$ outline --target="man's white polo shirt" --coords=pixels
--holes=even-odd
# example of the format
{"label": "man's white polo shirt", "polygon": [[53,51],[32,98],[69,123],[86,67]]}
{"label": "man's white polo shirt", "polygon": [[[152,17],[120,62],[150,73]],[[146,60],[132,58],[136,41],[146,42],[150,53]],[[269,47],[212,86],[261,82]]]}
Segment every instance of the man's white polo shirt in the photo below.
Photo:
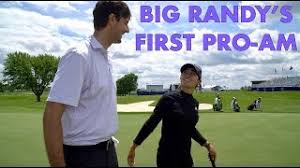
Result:
{"label": "man's white polo shirt", "polygon": [[108,57],[107,52],[94,36],[91,36],[87,41],[67,51],[67,53],[61,58],[47,101],[62,103],[66,105],[66,107],[62,117],[63,137],[64,144],[69,145],[94,145],[100,142],[110,139],[116,132],[118,128],[118,121],[116,109],[116,87],[112,75],[112,68]]}

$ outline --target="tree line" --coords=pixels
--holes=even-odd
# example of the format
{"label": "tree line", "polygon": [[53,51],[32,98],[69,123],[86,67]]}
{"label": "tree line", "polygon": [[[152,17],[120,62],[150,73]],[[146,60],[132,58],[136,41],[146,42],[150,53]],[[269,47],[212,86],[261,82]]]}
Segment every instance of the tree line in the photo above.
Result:
{"label": "tree line", "polygon": [[[45,90],[50,87],[50,85],[54,78],[59,63],[60,57],[58,57],[48,54],[31,55],[25,52],[19,52],[8,53],[4,63],[3,78],[0,82],[0,92],[13,92],[18,90],[25,91],[32,91],[36,97],[36,101],[39,102],[41,101],[41,96]],[[117,80],[117,95],[127,95],[132,91],[136,91],[138,84],[137,85],[138,76],[133,73],[129,73]]]}

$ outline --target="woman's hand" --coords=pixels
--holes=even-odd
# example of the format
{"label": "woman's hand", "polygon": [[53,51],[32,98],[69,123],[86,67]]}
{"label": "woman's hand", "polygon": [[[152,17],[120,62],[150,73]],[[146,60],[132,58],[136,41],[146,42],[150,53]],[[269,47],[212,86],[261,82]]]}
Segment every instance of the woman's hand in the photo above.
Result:
{"label": "woman's hand", "polygon": [[128,155],[127,160],[129,167],[133,167],[135,163],[134,159],[135,161],[135,148],[138,146],[135,144],[133,144],[130,148]]}
{"label": "woman's hand", "polygon": [[212,160],[215,161],[216,161],[216,151],[214,146],[212,145],[214,144],[208,143],[204,146],[207,148],[207,149],[210,155]]}

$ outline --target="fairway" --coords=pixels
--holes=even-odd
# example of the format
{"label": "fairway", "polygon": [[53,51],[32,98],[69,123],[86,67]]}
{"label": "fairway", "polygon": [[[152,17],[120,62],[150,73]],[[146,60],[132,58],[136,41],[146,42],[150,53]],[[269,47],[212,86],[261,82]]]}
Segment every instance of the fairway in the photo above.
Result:
{"label": "fairway", "polygon": [[[200,112],[200,119],[197,126],[204,136],[215,143],[218,155],[217,160],[217,166],[300,166],[300,162],[299,158],[300,154],[300,129],[299,125],[300,121],[300,92],[279,92],[275,93],[243,92],[221,92],[221,97],[223,98],[224,112],[214,112],[210,110]],[[0,130],[1,134],[0,143],[0,166],[48,166],[48,164],[44,147],[42,128],[42,119],[45,96],[42,97],[43,103],[36,103],[34,97],[30,94],[0,94]],[[150,113],[119,113],[119,129],[116,137],[120,142],[117,149],[119,162],[119,166],[127,166],[126,161],[128,150],[134,138],[144,122],[149,117]],[[160,124],[155,130],[136,151],[136,166],[155,166],[156,151],[160,134]],[[249,112],[245,108],[239,113],[230,112],[228,105],[232,96],[240,97],[239,103],[243,107],[247,105],[249,101],[258,96],[263,96],[263,111]],[[202,148],[193,141],[192,152],[194,160],[195,166],[205,167],[210,166],[207,156],[206,149]],[[118,102],[127,103],[137,102],[151,100],[158,100],[160,96],[150,96],[146,97],[132,96],[118,97]],[[212,103],[214,97],[214,93],[202,93],[194,95],[197,99],[205,103]]]}

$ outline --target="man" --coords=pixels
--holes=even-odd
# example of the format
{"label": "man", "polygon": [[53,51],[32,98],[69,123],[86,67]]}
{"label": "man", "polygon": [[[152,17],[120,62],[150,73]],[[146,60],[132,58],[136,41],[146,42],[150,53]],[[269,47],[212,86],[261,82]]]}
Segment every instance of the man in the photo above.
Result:
{"label": "man", "polygon": [[118,166],[117,158],[115,148],[112,141],[112,136],[116,133],[118,126],[116,107],[116,90],[114,81],[112,77],[111,64],[107,54],[107,49],[114,43],[120,43],[123,34],[129,32],[128,25],[131,14],[129,8],[124,2],[118,1],[116,2],[105,1],[97,3],[93,11],[94,21],[94,34],[85,42],[71,49],[61,58],[46,105],[43,120],[44,136],[45,144],[50,165],[56,167],[68,166],[73,167],[111,167]]}
{"label": "man", "polygon": [[255,107],[256,109],[260,109],[261,107],[261,97],[260,97],[256,100],[255,101]]}
{"label": "man", "polygon": [[253,103],[252,103],[248,106],[248,110],[252,110],[250,111],[255,110],[261,109],[261,99],[262,99],[260,96],[259,98],[254,100]]}

